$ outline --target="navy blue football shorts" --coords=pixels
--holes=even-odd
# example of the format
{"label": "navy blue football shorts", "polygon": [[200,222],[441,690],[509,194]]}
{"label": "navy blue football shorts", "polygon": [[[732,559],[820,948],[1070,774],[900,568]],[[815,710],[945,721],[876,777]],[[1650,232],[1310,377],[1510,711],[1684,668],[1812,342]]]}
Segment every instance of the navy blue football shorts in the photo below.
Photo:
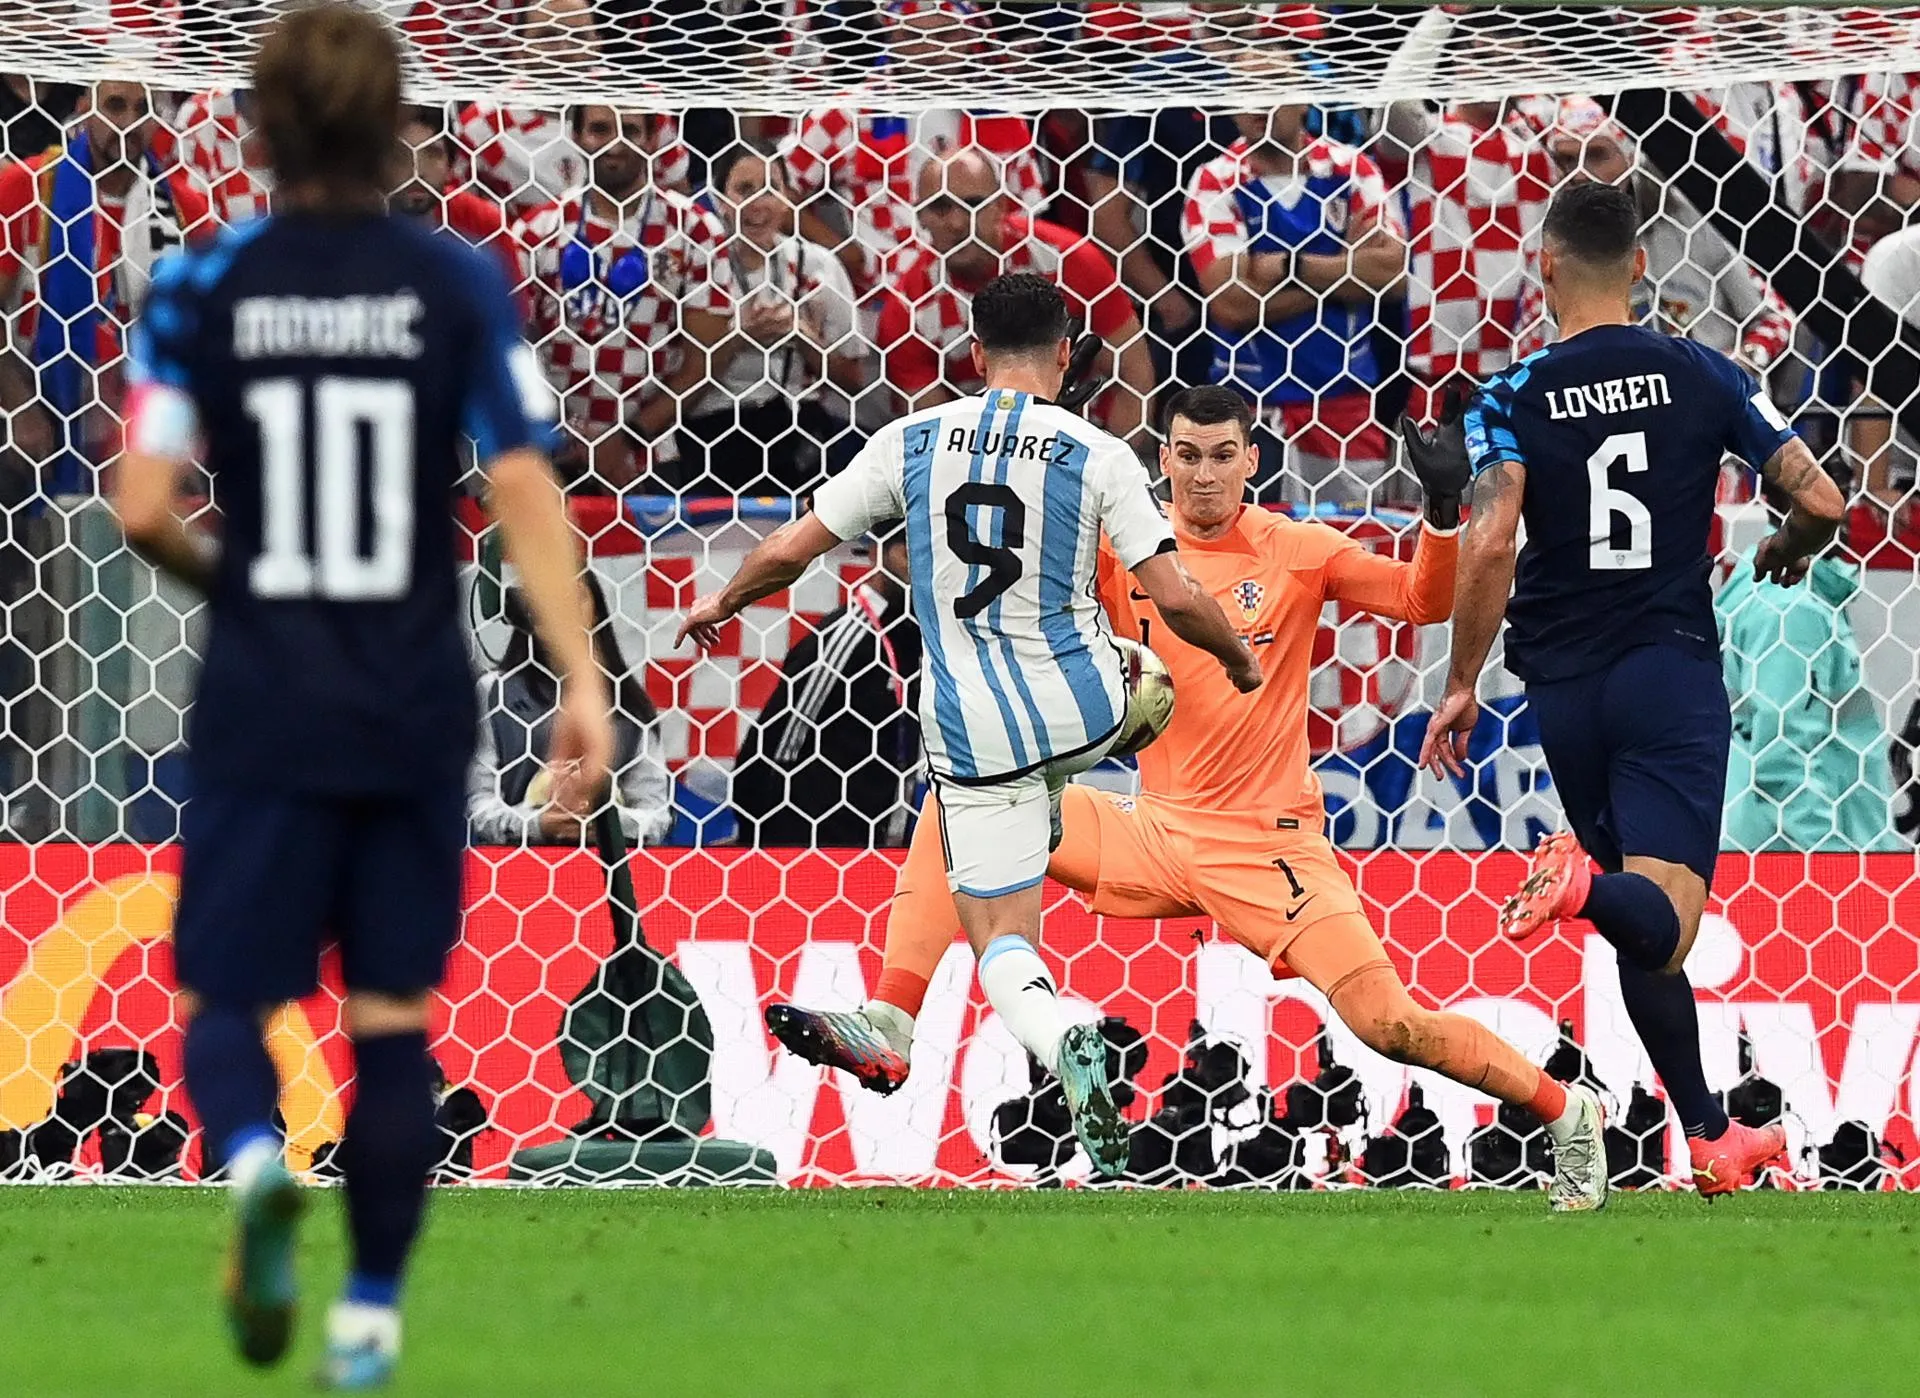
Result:
{"label": "navy blue football shorts", "polygon": [[321,948],[329,940],[338,944],[346,988],[402,996],[422,993],[437,986],[460,929],[466,827],[464,790],[458,782],[441,782],[418,793],[394,796],[346,796],[220,788],[194,791],[182,815],[183,863],[174,937],[178,982],[210,1004],[251,1008],[299,998],[317,989]]}
{"label": "navy blue football shorts", "polygon": [[1730,708],[1719,663],[1702,655],[1661,644],[1631,649],[1599,671],[1568,680],[1527,685],[1527,700],[1536,717],[1543,751],[1571,827],[1584,848],[1607,871],[1619,871],[1626,856],[1648,857],[1687,866],[1711,884],[1719,850],[1731,730]]}

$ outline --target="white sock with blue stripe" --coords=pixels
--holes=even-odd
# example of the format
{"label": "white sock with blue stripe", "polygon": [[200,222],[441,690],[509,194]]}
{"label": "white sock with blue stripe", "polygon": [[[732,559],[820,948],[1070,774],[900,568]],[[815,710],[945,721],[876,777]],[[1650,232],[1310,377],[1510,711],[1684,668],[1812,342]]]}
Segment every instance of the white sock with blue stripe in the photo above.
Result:
{"label": "white sock with blue stripe", "polygon": [[978,962],[979,981],[990,1006],[998,1013],[1018,1042],[1050,1072],[1057,1072],[1059,1044],[1068,1024],[1062,1015],[1052,977],[1027,939],[1017,935],[1003,935],[990,942]]}

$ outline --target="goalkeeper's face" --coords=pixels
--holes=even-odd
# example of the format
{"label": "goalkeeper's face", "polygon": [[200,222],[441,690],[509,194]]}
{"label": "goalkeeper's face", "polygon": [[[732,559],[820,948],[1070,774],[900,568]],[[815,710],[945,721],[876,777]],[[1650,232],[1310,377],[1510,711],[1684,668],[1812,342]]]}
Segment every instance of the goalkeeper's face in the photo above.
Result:
{"label": "goalkeeper's face", "polygon": [[1168,440],[1160,450],[1160,465],[1170,484],[1173,521],[1187,533],[1205,533],[1231,521],[1242,507],[1247,483],[1257,470],[1259,450],[1248,442],[1236,421],[1200,424],[1176,413],[1168,430]]}

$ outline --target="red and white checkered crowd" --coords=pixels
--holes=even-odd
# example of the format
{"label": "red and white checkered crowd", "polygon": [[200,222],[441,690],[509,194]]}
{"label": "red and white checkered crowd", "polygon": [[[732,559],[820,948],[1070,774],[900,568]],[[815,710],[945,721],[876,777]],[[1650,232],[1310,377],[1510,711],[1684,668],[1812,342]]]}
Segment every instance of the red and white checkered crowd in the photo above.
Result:
{"label": "red and white checkered crowd", "polygon": [[[1829,415],[1869,498],[1897,507],[1912,476],[1885,407],[1864,402],[1765,282],[1703,215],[1641,165],[1633,141],[1595,100],[1568,93],[1449,104],[1404,100],[1370,111],[1293,104],[1217,116],[1177,104],[1151,112],[817,109],[793,118],[711,110],[543,109],[495,99],[411,111],[394,175],[394,206],[497,252],[565,412],[564,473],[578,492],[802,495],[888,416],[970,392],[969,296],[996,273],[1027,268],[1055,278],[1108,350],[1095,418],[1146,450],[1160,397],[1193,382],[1228,382],[1255,405],[1264,449],[1263,499],[1389,503],[1405,497],[1386,432],[1404,405],[1423,418],[1436,392],[1495,372],[1551,335],[1535,273],[1538,223],[1558,181],[1580,177],[1633,182],[1646,212],[1648,318],[1742,358],[1788,410]],[[83,90],[13,77],[1,84],[0,279],[19,342],[32,339],[35,267],[49,257],[50,172],[76,130],[124,147],[134,178],[98,181],[94,254],[101,282],[100,435],[116,404],[112,361],[154,250],[263,213],[273,196],[243,90],[168,94],[114,81]],[[1819,226],[1876,293],[1902,307],[1920,288],[1920,250],[1905,226],[1920,192],[1915,74],[1871,73],[1828,82],[1745,82],[1688,95],[1793,210]],[[1014,8],[940,0],[870,4],[878,61],[973,64],[1047,40],[1191,78],[1220,30],[1219,7],[1137,2]],[[1497,70],[1524,33],[1510,13],[1449,9],[1396,17],[1386,85],[1415,92],[1442,62]],[[1216,82],[1251,89],[1310,70],[1341,43],[1342,7],[1252,7],[1263,42],[1221,51]],[[608,0],[530,0],[510,13],[511,39],[552,63],[591,64],[634,19]],[[29,354],[0,372],[0,408],[31,410],[36,394]],[[785,5],[781,33],[805,32],[806,12]]]}

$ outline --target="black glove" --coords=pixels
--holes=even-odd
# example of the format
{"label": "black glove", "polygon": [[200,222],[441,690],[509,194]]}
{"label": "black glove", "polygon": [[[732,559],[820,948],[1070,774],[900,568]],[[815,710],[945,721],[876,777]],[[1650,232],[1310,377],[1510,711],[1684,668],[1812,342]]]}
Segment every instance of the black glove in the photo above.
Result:
{"label": "black glove", "polygon": [[1423,488],[1425,518],[1436,529],[1452,529],[1460,525],[1462,500],[1472,473],[1466,449],[1463,420],[1464,397],[1451,387],[1446,393],[1439,422],[1431,428],[1415,424],[1404,412],[1398,425],[1410,466]]}
{"label": "black glove", "polygon": [[1077,411],[1107,385],[1103,377],[1089,376],[1094,360],[1105,344],[1098,335],[1089,333],[1081,336],[1074,342],[1056,405],[1071,411]]}

